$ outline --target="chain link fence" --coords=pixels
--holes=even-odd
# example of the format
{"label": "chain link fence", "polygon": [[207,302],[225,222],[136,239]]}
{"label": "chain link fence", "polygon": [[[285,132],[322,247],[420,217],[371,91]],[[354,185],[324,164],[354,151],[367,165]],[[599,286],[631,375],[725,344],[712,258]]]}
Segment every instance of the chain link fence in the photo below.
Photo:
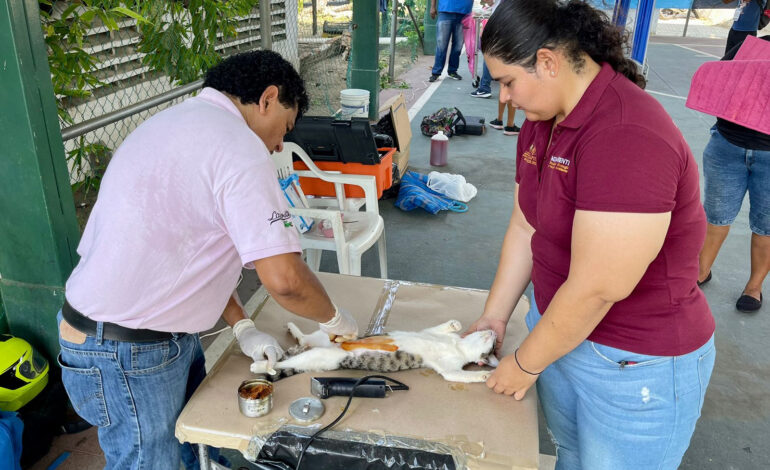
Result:
{"label": "chain link fence", "polygon": [[[179,85],[162,72],[155,70],[144,60],[146,53],[141,50],[142,30],[135,19],[126,18],[109,28],[98,17],[84,35],[82,48],[94,61],[96,82],[87,86],[88,97],[58,96],[59,105],[71,119],[60,121],[80,222],[83,227],[91,205],[95,199],[101,177],[113,152],[127,135],[154,113],[180,102],[198,90],[193,85],[188,93],[109,123],[97,123],[83,130],[84,123],[94,120],[103,121],[107,114],[120,112],[145,100],[154,100],[179,90]],[[350,78],[352,0],[267,0],[269,9],[269,48],[279,53],[293,64],[305,81],[310,100],[309,115],[334,115],[340,107],[340,91],[346,88]],[[398,40],[396,75],[409,67],[416,57],[419,43],[417,34],[424,12],[424,2],[417,0],[399,1]],[[237,18],[234,38],[218,33],[214,49],[223,56],[263,48],[261,10],[258,4],[249,14]],[[380,65],[382,87],[397,86],[387,76],[390,18],[390,12],[386,11],[381,14]],[[55,17],[74,2],[56,2],[53,13]],[[177,19],[164,17],[172,28]],[[404,3],[411,5],[410,15]]]}

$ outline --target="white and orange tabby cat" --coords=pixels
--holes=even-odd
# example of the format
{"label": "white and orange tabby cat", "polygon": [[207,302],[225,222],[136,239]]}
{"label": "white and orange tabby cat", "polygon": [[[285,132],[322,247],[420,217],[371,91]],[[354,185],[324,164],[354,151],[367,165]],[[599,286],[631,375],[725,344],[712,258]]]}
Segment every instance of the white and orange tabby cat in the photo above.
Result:
{"label": "white and orange tabby cat", "polygon": [[[338,343],[332,342],[327,334],[320,330],[310,334],[303,334],[295,324],[288,323],[288,330],[297,340],[302,352],[286,357],[274,365],[279,377],[307,371],[325,371],[341,369],[360,369],[381,372],[389,372],[426,367],[434,370],[448,381],[469,383],[486,381],[491,374],[491,370],[463,370],[463,366],[470,363],[483,363],[496,368],[498,361],[491,353],[496,337],[492,330],[473,332],[462,339],[458,333],[462,328],[459,321],[451,320],[436,326],[415,332],[403,331],[394,331],[386,335],[374,336]],[[255,373],[267,373],[267,361],[252,363],[251,370]]]}

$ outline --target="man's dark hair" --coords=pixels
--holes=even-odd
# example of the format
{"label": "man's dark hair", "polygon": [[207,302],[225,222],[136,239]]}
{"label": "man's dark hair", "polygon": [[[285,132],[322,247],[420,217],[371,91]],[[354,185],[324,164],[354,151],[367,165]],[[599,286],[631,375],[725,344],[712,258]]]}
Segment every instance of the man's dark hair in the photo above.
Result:
{"label": "man's dark hair", "polygon": [[232,55],[207,71],[203,86],[212,88],[238,98],[244,104],[258,103],[260,98],[269,85],[276,85],[279,90],[279,101],[284,105],[298,110],[298,118],[308,110],[309,100],[303,81],[292,65],[278,54],[272,51],[259,50]]}

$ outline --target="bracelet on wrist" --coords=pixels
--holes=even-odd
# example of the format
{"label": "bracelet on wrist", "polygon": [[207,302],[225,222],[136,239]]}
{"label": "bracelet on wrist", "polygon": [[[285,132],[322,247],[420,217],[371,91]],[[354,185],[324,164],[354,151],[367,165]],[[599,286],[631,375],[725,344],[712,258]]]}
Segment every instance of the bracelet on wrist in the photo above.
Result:
{"label": "bracelet on wrist", "polygon": [[536,376],[540,375],[542,371],[540,372],[534,373],[527,370],[523,368],[518,359],[517,355],[519,348],[517,348],[514,352],[514,358],[517,365],[520,369],[522,371],[530,375]]}

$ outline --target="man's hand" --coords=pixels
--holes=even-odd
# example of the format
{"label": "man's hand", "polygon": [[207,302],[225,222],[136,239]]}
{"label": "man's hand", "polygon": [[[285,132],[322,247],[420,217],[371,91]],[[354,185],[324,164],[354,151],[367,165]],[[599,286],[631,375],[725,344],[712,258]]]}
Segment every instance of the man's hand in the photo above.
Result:
{"label": "man's hand", "polygon": [[330,335],[342,337],[345,339],[354,339],[358,337],[359,330],[356,320],[347,312],[335,306],[335,314],[332,319],[325,323],[319,323],[320,329]]}
{"label": "man's hand", "polygon": [[486,381],[486,385],[496,393],[512,396],[517,400],[523,399],[526,393],[532,385],[536,382],[538,375],[532,375],[525,372],[518,366],[514,354],[511,354],[501,359],[497,368],[493,372],[490,378]]}
{"label": "man's hand", "polygon": [[284,352],[276,340],[271,336],[256,329],[253,320],[249,319],[244,319],[237,322],[233,327],[233,332],[243,353],[251,358],[255,362],[262,361],[267,358],[267,371],[272,370],[275,363],[282,358]]}
{"label": "man's hand", "polygon": [[493,352],[499,357],[502,347],[507,325],[505,321],[482,315],[482,316],[473,323],[461,336],[464,337],[476,331],[489,330],[493,330],[496,335],[495,347],[494,347]]}
{"label": "man's hand", "polygon": [[431,18],[435,20],[437,16],[437,8],[435,7],[431,7],[430,12],[430,14]]}

